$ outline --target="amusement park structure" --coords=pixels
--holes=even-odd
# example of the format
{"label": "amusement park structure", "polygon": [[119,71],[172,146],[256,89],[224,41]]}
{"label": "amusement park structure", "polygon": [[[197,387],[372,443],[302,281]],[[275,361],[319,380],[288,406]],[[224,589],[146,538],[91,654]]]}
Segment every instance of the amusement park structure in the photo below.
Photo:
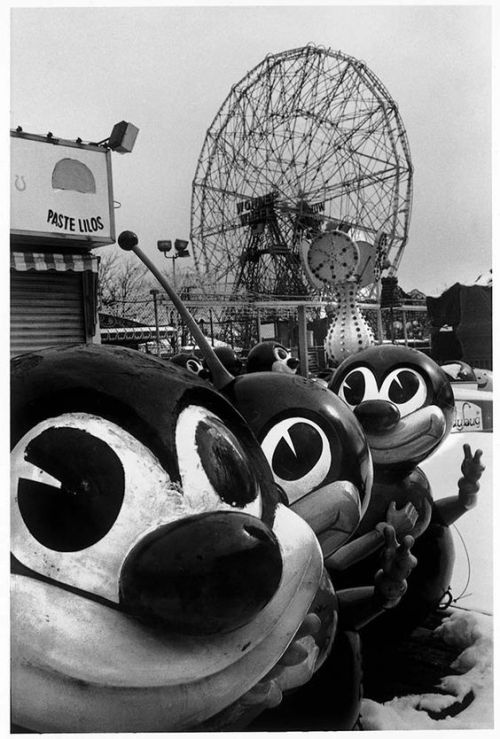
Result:
{"label": "amusement park structure", "polygon": [[356,247],[356,281],[363,300],[377,301],[377,282],[383,268],[389,276],[396,273],[407,240],[412,196],[412,167],[406,134],[396,105],[383,85],[364,63],[339,51],[310,45],[268,56],[233,86],[206,133],[192,185],[191,240],[196,267],[207,292],[219,293],[222,299],[285,301],[333,298],[331,283],[311,281],[307,260],[308,247],[317,239],[332,231],[346,234]]}

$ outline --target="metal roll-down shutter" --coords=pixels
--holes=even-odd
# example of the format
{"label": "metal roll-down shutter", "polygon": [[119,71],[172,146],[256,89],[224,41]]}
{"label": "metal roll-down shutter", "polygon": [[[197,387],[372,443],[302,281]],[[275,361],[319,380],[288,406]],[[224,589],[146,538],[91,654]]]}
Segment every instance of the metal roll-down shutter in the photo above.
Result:
{"label": "metal roll-down shutter", "polygon": [[90,262],[74,259],[70,270],[62,260],[54,267],[54,255],[50,256],[50,267],[44,270],[38,261],[34,267],[33,255],[28,255],[22,263],[18,255],[11,273],[11,356],[47,347],[88,341],[89,334],[85,295],[86,274],[92,274],[93,270],[88,269]]}

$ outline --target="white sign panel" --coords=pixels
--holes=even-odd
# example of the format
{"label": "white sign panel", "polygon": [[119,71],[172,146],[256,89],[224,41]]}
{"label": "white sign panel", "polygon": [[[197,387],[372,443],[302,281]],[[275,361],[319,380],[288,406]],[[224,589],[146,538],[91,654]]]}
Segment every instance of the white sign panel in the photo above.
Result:
{"label": "white sign panel", "polygon": [[479,431],[483,430],[482,410],[478,405],[466,400],[455,400],[455,417],[452,429],[453,432],[471,431]]}
{"label": "white sign panel", "polygon": [[274,322],[272,323],[260,323],[260,340],[275,339],[276,333],[276,327]]}
{"label": "white sign panel", "polygon": [[109,151],[101,147],[75,144],[66,141],[54,143],[46,138],[22,136],[11,136],[11,235],[22,240],[60,239],[69,243],[92,246],[111,243],[115,241],[111,177],[111,156]]}

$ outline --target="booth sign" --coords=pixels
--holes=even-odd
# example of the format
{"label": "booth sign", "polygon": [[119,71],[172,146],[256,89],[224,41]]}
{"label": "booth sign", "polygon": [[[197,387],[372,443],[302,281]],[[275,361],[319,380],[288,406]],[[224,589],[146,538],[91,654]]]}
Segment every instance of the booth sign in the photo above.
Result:
{"label": "booth sign", "polygon": [[15,132],[11,132],[11,240],[22,242],[49,242],[53,247],[56,242],[62,248],[64,244],[93,247],[113,243],[115,238],[111,167],[111,154],[109,150],[99,146]]}

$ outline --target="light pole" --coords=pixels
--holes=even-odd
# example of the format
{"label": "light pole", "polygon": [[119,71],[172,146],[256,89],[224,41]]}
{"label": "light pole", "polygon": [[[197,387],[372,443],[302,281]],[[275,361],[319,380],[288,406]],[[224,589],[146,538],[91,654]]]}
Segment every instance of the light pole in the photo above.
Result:
{"label": "light pole", "polygon": [[173,267],[172,270],[173,289],[176,290],[175,267],[175,260],[182,257],[189,257],[190,255],[187,247],[189,243],[187,240],[175,239],[174,245],[175,253],[169,257],[168,254],[172,249],[172,240],[161,240],[157,241],[157,247],[159,251],[163,253],[166,259],[171,259]]}
{"label": "light pole", "polygon": [[159,291],[158,289],[151,289],[150,292],[153,298],[154,308],[155,328],[156,334],[157,356],[161,356],[160,339],[158,316],[157,298]]}
{"label": "light pole", "polygon": [[[172,248],[172,240],[157,240],[157,246],[158,250],[163,253],[166,259],[172,259],[172,282],[174,291],[176,291],[175,263],[178,258],[182,258],[191,256],[188,250],[188,241],[179,239],[175,239],[174,244],[175,253],[170,256],[168,255]],[[177,335],[175,340],[177,348]]]}

